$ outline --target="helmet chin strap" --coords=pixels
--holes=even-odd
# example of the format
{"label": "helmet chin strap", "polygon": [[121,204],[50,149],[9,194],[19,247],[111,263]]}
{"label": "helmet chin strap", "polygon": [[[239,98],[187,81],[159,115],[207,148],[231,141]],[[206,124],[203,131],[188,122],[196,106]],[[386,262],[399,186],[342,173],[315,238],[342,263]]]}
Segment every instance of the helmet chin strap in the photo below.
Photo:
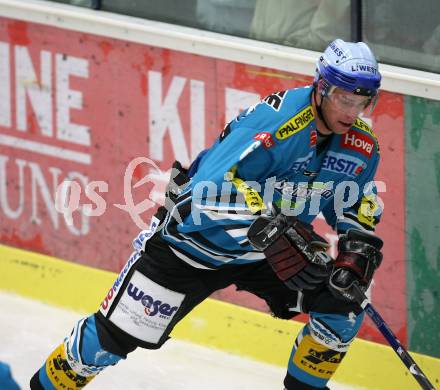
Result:
{"label": "helmet chin strap", "polygon": [[313,92],[313,96],[316,109],[319,119],[323,122],[327,129],[328,129],[334,133],[334,131],[328,124],[324,116],[324,114],[321,106],[323,101],[326,96],[325,95],[321,95],[321,101],[319,105],[318,104],[316,94],[318,93],[317,89],[317,85],[316,84]]}

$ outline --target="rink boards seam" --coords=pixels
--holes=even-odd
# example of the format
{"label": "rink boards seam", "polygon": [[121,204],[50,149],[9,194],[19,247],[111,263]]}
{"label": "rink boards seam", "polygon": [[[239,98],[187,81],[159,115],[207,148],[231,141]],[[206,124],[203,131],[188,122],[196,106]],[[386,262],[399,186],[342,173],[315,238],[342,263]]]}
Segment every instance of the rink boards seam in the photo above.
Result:
{"label": "rink boards seam", "polygon": [[[245,357],[280,366],[286,366],[292,343],[303,324],[299,322],[275,319],[267,314],[209,298],[200,305],[183,321],[172,332],[173,337],[229,352]],[[0,266],[1,272],[0,289],[14,292],[53,305],[71,309],[83,314],[95,312],[116,277],[114,273],[66,261],[40,254],[0,245]],[[342,383],[360,386],[367,389],[414,389],[418,386],[390,347],[357,338],[348,353],[350,357],[345,360],[335,375],[335,380]],[[412,353],[416,360],[434,383],[438,384],[440,380],[440,359],[420,354]]]}

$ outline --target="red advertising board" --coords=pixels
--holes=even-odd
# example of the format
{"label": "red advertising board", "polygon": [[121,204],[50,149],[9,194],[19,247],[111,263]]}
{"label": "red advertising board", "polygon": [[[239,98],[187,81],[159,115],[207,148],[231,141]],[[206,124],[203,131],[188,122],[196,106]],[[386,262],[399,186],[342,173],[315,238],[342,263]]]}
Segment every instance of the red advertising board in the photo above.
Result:
{"label": "red advertising board", "polygon": [[[147,226],[149,218],[162,200],[168,170],[175,158],[186,165],[215,139],[227,121],[243,109],[269,93],[308,84],[313,78],[248,65],[30,23],[0,17],[0,241],[5,244],[36,251],[72,261],[117,272],[131,252],[131,241],[140,228]],[[373,288],[373,299],[402,340],[406,340],[406,324],[404,250],[404,149],[403,99],[400,95],[383,92],[371,121],[381,143],[382,160],[377,179],[386,183],[386,192],[381,194],[385,207],[385,214],[378,230],[385,242],[385,261],[378,273]],[[67,179],[78,183],[69,197],[80,208],[72,214],[57,212],[56,194],[60,184]],[[218,293],[216,297],[262,310],[265,306],[257,298],[228,289]],[[364,337],[380,341],[377,332],[367,323],[361,332]],[[334,243],[337,239],[319,219],[316,226]]]}

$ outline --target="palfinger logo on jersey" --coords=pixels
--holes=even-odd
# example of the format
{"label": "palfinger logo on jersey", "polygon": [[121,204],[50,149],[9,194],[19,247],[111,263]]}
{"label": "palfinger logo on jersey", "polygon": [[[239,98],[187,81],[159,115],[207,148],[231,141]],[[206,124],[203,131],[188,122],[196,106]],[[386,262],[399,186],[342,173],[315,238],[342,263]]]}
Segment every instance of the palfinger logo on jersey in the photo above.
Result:
{"label": "palfinger logo on jersey", "polygon": [[178,308],[178,306],[171,307],[171,305],[167,303],[160,300],[156,300],[151,296],[145,293],[137,287],[130,282],[127,288],[127,293],[130,297],[136,301],[140,301],[145,308],[144,311],[147,316],[155,317],[158,313],[161,318],[167,318],[173,315]]}
{"label": "palfinger logo on jersey", "polygon": [[275,133],[276,138],[280,140],[284,140],[288,138],[302,130],[306,128],[314,119],[313,111],[311,106],[308,106],[281,126]]}
{"label": "palfinger logo on jersey", "polygon": [[341,141],[341,147],[346,148],[353,150],[362,154],[370,158],[371,158],[374,148],[374,143],[368,136],[352,130],[342,136]]}

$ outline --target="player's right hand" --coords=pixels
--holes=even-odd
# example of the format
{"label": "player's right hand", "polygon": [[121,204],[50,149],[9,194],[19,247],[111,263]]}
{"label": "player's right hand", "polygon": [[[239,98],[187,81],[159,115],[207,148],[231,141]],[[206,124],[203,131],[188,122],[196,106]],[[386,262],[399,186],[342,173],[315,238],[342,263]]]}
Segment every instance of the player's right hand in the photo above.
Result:
{"label": "player's right hand", "polygon": [[328,246],[327,241],[316,233],[311,225],[303,223],[293,216],[286,216],[280,213],[273,218],[261,216],[250,226],[248,233],[248,239],[255,248],[264,252],[267,260],[279,279],[283,281],[288,287],[294,290],[310,290],[316,288],[327,280],[331,269],[330,265],[331,259],[326,253]]}

